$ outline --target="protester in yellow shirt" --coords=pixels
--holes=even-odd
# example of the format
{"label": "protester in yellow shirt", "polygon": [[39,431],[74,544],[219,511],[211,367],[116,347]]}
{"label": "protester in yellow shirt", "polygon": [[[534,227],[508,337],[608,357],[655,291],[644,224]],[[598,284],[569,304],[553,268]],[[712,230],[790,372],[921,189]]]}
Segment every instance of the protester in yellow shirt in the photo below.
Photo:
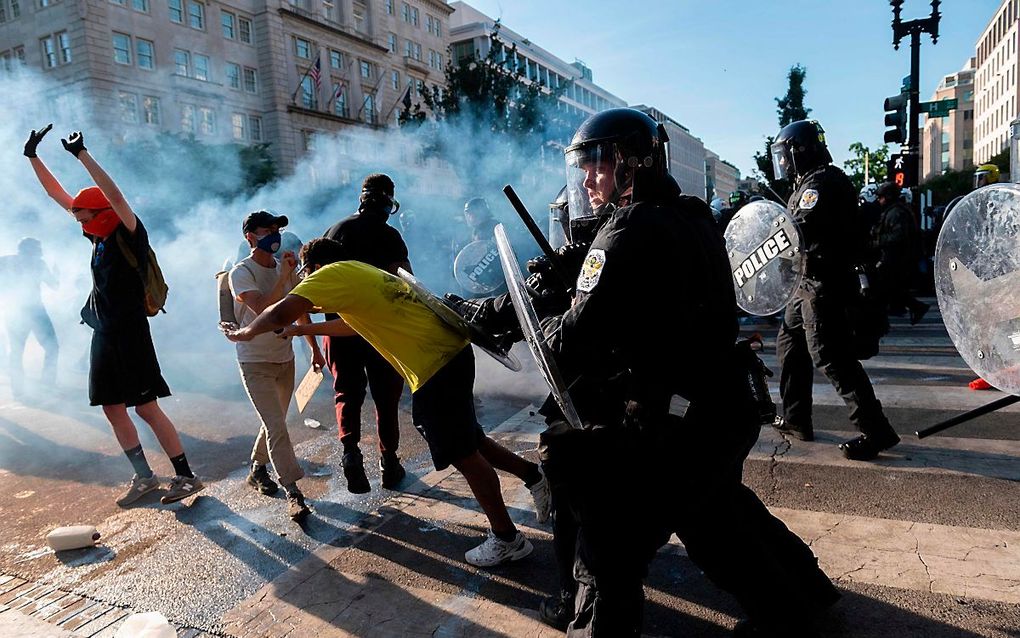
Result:
{"label": "protester in yellow shirt", "polygon": [[[362,335],[404,377],[412,391],[412,420],[426,440],[437,471],[453,464],[465,477],[491,526],[489,536],[481,545],[465,553],[465,559],[473,565],[487,567],[523,558],[532,552],[532,544],[515,528],[503,500],[495,467],[521,478],[533,493],[539,523],[547,519],[550,505],[548,485],[538,465],[518,456],[485,435],[474,414],[474,357],[468,340],[444,322],[419,299],[406,282],[382,270],[361,262],[344,260],[344,249],[335,241],[321,238],[310,241],[302,250],[304,280],[282,300],[268,308],[246,327],[226,334],[233,341],[245,341],[265,332],[283,329],[286,334]],[[341,319],[304,326],[291,326],[297,317],[313,311],[338,313]]]}

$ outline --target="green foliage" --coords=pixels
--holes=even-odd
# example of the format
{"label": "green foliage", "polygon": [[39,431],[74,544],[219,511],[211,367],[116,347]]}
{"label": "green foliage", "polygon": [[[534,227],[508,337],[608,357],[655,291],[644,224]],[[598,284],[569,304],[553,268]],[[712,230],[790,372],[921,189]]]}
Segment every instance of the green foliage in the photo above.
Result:
{"label": "green foliage", "polygon": [[277,175],[275,162],[270,151],[270,144],[264,143],[250,146],[236,146],[240,161],[242,173],[246,189],[251,192],[276,179]]}
{"label": "green foliage", "polygon": [[786,95],[782,98],[776,98],[780,129],[793,122],[806,119],[812,110],[804,106],[804,100],[806,93],[804,86],[806,75],[806,68],[798,63],[791,67],[788,74],[788,89]]}
{"label": "green foliage", "polygon": [[[798,63],[792,66],[787,74],[788,84],[787,92],[783,98],[776,98],[778,121],[780,129],[793,122],[806,119],[812,110],[804,105],[806,93],[804,82],[806,78],[806,68]],[[771,146],[775,138],[769,135],[765,140],[763,152],[754,153],[754,158],[757,168],[755,176],[763,185],[767,184],[769,188],[785,202],[793,192],[793,187],[790,180],[776,180],[772,163]],[[767,187],[760,189],[767,192]]]}
{"label": "green foliage", "polygon": [[885,181],[887,174],[887,162],[889,158],[889,147],[885,144],[873,151],[865,146],[860,142],[855,142],[850,145],[849,150],[853,156],[844,162],[844,168],[858,193],[865,184],[865,158],[868,157],[868,171],[873,182],[880,183]]}
{"label": "green foliage", "polygon": [[974,167],[969,167],[962,170],[949,170],[940,175],[929,179],[921,185],[920,191],[932,191],[934,205],[946,205],[955,197],[964,195],[972,190],[973,184]]}
{"label": "green foliage", "polygon": [[[523,61],[518,61],[516,44],[507,48],[499,36],[500,26],[498,20],[489,37],[490,49],[483,58],[477,53],[456,60],[451,51],[445,71],[446,86],[428,86],[420,96],[421,101],[404,107],[397,118],[401,125],[420,129],[425,138],[425,151],[449,162],[472,182],[485,171],[480,160],[484,158],[503,158],[507,165],[543,156],[546,145],[566,143],[578,123],[560,110],[558,98],[567,90],[569,82],[552,89],[537,81],[528,82]],[[483,156],[466,151],[466,147],[475,147]],[[430,115],[441,126],[428,126]]]}

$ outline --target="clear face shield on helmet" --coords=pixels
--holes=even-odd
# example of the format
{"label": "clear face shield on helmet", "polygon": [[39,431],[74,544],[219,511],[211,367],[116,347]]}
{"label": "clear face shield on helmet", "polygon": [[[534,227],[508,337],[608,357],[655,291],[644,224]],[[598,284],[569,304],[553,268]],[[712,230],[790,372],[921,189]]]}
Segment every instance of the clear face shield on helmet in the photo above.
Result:
{"label": "clear face shield on helmet", "polygon": [[992,173],[989,171],[976,171],[973,178],[973,188],[977,189],[995,182],[992,178]]}
{"label": "clear face shield on helmet", "polygon": [[771,145],[771,152],[775,179],[778,180],[786,179],[795,173],[795,169],[793,163],[791,154],[789,153],[785,144],[781,142],[776,142]]}
{"label": "clear face shield on helmet", "polygon": [[569,217],[572,223],[576,220],[597,216],[608,203],[616,204],[618,198],[615,175],[617,164],[617,155],[614,142],[602,142],[583,146],[566,152],[566,186]]}

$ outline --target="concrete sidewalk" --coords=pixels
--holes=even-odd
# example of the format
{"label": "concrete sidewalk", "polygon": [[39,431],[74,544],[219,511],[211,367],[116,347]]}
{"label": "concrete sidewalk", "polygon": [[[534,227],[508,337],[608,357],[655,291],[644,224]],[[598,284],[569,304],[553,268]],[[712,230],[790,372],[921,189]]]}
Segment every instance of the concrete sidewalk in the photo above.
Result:
{"label": "concrete sidewalk", "polygon": [[27,615],[15,609],[0,604],[0,636],[23,638],[71,638],[81,636],[76,634],[57,627],[45,621]]}

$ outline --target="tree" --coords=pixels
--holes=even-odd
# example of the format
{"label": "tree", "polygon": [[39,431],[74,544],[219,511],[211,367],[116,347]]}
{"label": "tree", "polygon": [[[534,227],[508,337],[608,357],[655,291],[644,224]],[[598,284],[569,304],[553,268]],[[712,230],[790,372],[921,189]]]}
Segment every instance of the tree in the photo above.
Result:
{"label": "tree", "polygon": [[[559,108],[559,97],[570,87],[570,81],[551,88],[539,77],[537,68],[518,58],[516,45],[506,46],[499,35],[501,26],[498,20],[489,36],[490,48],[484,57],[477,52],[457,59],[451,54],[446,66],[446,86],[430,86],[420,93],[421,102],[412,104],[407,99],[397,120],[405,127],[417,127],[423,133],[425,151],[449,162],[467,183],[484,183],[501,181],[510,176],[501,166],[508,168],[532,167],[545,156],[548,145],[563,146],[579,122]],[[562,155],[556,153],[557,171],[562,165]],[[435,125],[430,127],[430,112]]]}
{"label": "tree", "polygon": [[[782,128],[793,122],[807,118],[812,110],[804,105],[804,99],[806,95],[804,84],[806,77],[806,68],[798,63],[792,66],[787,74],[788,84],[787,92],[783,98],[776,98],[779,127]],[[757,175],[758,179],[766,182],[771,189],[782,198],[788,198],[792,191],[792,184],[788,179],[776,180],[772,161],[771,146],[775,138],[769,135],[765,140],[764,153],[755,153],[754,158],[757,168]]]}
{"label": "tree", "polygon": [[804,107],[804,100],[806,93],[804,86],[806,75],[806,68],[798,63],[791,67],[788,74],[788,89],[786,95],[782,98],[776,98],[777,110],[779,117],[779,124],[781,128],[793,122],[806,119],[812,109]]}
{"label": "tree", "polygon": [[867,158],[868,172],[872,181],[878,183],[885,181],[887,174],[887,162],[889,158],[889,149],[885,143],[874,151],[864,146],[861,142],[855,142],[850,145],[849,150],[854,157],[844,162],[844,168],[858,193],[865,186],[865,158]]}

